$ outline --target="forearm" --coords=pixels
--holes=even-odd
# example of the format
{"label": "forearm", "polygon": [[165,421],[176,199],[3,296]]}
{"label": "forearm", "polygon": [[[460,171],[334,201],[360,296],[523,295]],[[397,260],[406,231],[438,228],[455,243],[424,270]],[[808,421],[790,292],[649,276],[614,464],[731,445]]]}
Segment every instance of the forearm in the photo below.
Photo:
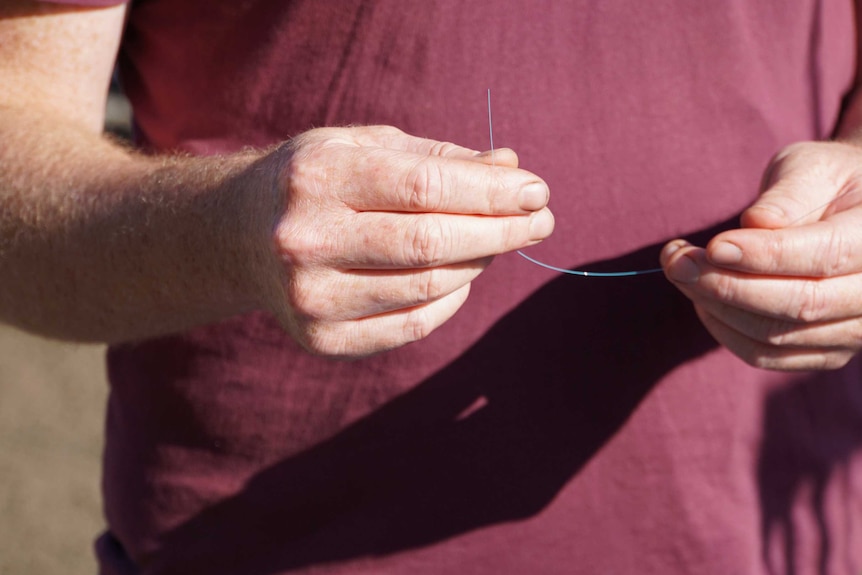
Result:
{"label": "forearm", "polygon": [[31,331],[58,338],[97,341],[117,341],[161,334],[266,306],[280,287],[270,247],[272,228],[281,200],[274,184],[277,168],[260,153],[246,153],[217,158],[151,157],[134,154],[98,136],[53,119],[37,119],[37,115],[6,109],[0,113],[0,320]]}

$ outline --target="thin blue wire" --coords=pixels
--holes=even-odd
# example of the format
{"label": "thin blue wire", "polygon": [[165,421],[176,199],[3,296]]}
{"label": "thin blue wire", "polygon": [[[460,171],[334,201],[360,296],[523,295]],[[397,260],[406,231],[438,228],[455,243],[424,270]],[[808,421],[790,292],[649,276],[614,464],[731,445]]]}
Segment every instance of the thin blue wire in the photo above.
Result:
{"label": "thin blue wire", "polygon": [[587,277],[621,277],[643,275],[662,272],[664,268],[658,268],[618,272],[593,272],[577,270],[570,270],[550,265],[537,260],[525,254],[521,251],[517,250],[518,254],[532,263],[544,268],[566,274]]}
{"label": "thin blue wire", "polygon": [[493,126],[491,112],[491,92],[489,87],[487,94],[488,102],[488,122],[489,126],[490,148],[491,153],[492,167],[495,167],[495,157],[494,159],[495,150],[493,138]]}
{"label": "thin blue wire", "polygon": [[[541,267],[551,270],[566,274],[587,277],[620,277],[642,275],[660,272],[664,270],[660,268],[619,272],[590,272],[586,271],[570,270],[549,265],[528,256],[521,251],[517,250],[518,254],[527,260]],[[495,149],[493,139],[493,125],[491,111],[491,91],[489,87],[487,92],[488,108],[488,117],[490,146],[492,166],[495,166]]]}

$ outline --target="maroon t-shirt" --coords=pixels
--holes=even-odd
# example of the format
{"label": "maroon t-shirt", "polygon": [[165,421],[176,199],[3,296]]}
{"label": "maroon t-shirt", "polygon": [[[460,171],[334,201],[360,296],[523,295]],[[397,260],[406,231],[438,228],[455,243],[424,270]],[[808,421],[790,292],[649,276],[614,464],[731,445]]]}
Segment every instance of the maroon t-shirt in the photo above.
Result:
{"label": "maroon t-shirt", "polygon": [[[840,372],[788,375],[751,369],[710,339],[685,299],[660,275],[615,279],[562,277],[511,254],[499,257],[475,283],[469,300],[452,320],[423,341],[360,362],[333,362],[303,353],[265,313],[253,314],[167,337],[111,348],[104,492],[108,530],[97,546],[104,574],[446,573],[857,574],[862,570],[862,382],[856,362]],[[124,84],[133,102],[140,144],[152,150],[214,154],[281,141],[314,126],[377,123],[395,125],[410,133],[482,149],[489,147],[485,90],[494,91],[495,144],[515,148],[523,165],[549,182],[558,231],[529,254],[559,266],[601,271],[654,268],[663,241],[685,234],[699,244],[731,225],[754,198],[765,163],[783,144],[829,136],[853,76],[855,45],[851,0],[600,1],[316,0],[142,0],[133,2],[121,55]]]}

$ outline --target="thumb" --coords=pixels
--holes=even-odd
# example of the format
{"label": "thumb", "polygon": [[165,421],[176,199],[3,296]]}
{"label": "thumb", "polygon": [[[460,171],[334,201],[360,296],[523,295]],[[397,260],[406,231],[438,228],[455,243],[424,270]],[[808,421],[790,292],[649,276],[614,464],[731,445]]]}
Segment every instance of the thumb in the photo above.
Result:
{"label": "thumb", "polygon": [[744,211],[741,218],[741,227],[750,228],[775,229],[807,224],[820,220],[831,204],[841,193],[860,159],[858,150],[845,144],[820,142],[805,142],[789,146],[778,153],[771,162],[764,175],[761,194],[753,205]]}

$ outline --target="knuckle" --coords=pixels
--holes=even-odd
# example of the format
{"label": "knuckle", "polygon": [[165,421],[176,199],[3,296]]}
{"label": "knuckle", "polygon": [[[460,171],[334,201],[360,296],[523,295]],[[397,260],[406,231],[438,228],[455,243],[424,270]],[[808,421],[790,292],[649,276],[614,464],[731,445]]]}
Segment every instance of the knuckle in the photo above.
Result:
{"label": "knuckle", "polygon": [[359,356],[358,352],[354,350],[351,343],[353,338],[346,336],[344,325],[319,322],[313,322],[308,324],[304,333],[297,340],[304,349],[313,355],[334,359],[346,359]]}
{"label": "knuckle", "polygon": [[427,308],[425,307],[418,307],[405,314],[402,329],[403,336],[405,343],[418,341],[428,336],[436,327]]}
{"label": "knuckle", "polygon": [[723,274],[714,274],[714,281],[711,286],[711,293],[721,302],[727,304],[732,304],[736,302],[738,290],[737,280],[731,276]]}
{"label": "knuckle", "polygon": [[788,155],[801,156],[813,160],[822,158],[824,159],[828,159],[830,154],[829,149],[829,144],[825,145],[821,142],[805,141],[801,141],[789,144],[786,148]]}
{"label": "knuckle", "polygon": [[307,351],[315,355],[326,356],[329,346],[329,341],[322,323],[297,316],[294,316],[292,334],[295,340]]}
{"label": "knuckle", "polygon": [[818,256],[818,261],[825,263],[821,275],[828,276],[840,275],[846,271],[854,258],[854,242],[847,241],[843,234],[835,228],[831,229],[827,238],[823,245],[821,252]]}
{"label": "knuckle", "polygon": [[823,321],[827,314],[830,303],[830,299],[826,290],[821,282],[817,281],[802,281],[798,289],[799,293],[796,298],[790,298],[790,301],[798,301],[795,310],[791,311],[789,315],[793,316],[797,321],[805,324],[809,324]]}
{"label": "knuckle", "polygon": [[287,284],[285,290],[285,296],[287,300],[287,304],[295,317],[300,318],[305,323],[312,323],[325,317],[327,308],[322,298],[318,297],[317,290],[308,287],[308,281],[299,276],[291,279]]}
{"label": "knuckle", "polygon": [[789,156],[805,151],[808,147],[808,142],[801,141],[803,142],[795,142],[785,146],[775,155],[775,160],[780,160]]}
{"label": "knuckle", "polygon": [[325,255],[329,248],[325,235],[319,232],[310,232],[304,227],[294,225],[290,222],[285,222],[279,228],[276,239],[276,250],[279,256],[290,265],[297,266],[309,263]]}
{"label": "knuckle", "polygon": [[529,230],[531,218],[535,217],[536,213],[524,216],[497,218],[499,230],[495,235],[497,239],[495,253],[502,252],[515,248],[523,247],[529,242],[530,234]]}
{"label": "knuckle", "polygon": [[282,183],[287,202],[296,206],[313,197],[317,201],[330,201],[328,194],[348,184],[351,179],[350,170],[345,168],[356,162],[358,147],[345,137],[343,130],[332,128],[317,128],[294,138],[285,147],[286,153],[280,171]]}
{"label": "knuckle", "polygon": [[775,154],[770,161],[767,168],[764,179],[764,184],[770,184],[775,174],[781,172],[786,166],[794,161],[798,157],[806,154],[809,149],[809,142],[795,142],[784,147]]}
{"label": "knuckle", "polygon": [[407,260],[421,267],[434,267],[439,265],[444,261],[452,242],[452,233],[444,228],[443,224],[438,220],[430,218],[417,218],[416,222],[408,234],[408,249]]}
{"label": "knuckle", "polygon": [[404,135],[404,132],[400,129],[394,126],[388,125],[376,125],[372,126],[368,126],[367,128],[372,131],[383,136],[389,136],[394,137]]}
{"label": "knuckle", "polygon": [[765,244],[765,270],[771,273],[783,269],[784,264],[782,260],[787,251],[781,238],[776,235],[770,235]]}
{"label": "knuckle", "polygon": [[286,190],[289,198],[294,198],[299,191],[309,188],[311,182],[315,179],[316,171],[313,161],[307,161],[312,153],[307,149],[303,147],[302,151],[296,150],[284,167],[283,171]]}
{"label": "knuckle", "polygon": [[775,158],[778,161],[799,161],[807,165],[814,166],[818,166],[825,162],[830,161],[832,154],[830,148],[832,147],[831,143],[806,141],[800,141],[789,144],[779,151]]}
{"label": "knuckle", "polygon": [[777,347],[793,345],[795,339],[792,325],[786,322],[766,317],[761,318],[764,333],[766,334],[765,343]]}
{"label": "knuckle", "polygon": [[406,209],[410,211],[425,212],[443,211],[445,207],[444,190],[444,177],[440,163],[426,157],[419,161],[407,172],[404,182]]}
{"label": "knuckle", "polygon": [[775,364],[772,359],[765,355],[757,354],[745,356],[741,358],[750,366],[760,369],[775,369]]}
{"label": "knuckle", "polygon": [[423,303],[439,299],[447,293],[441,269],[436,268],[432,268],[419,273],[413,274],[412,278],[410,291],[411,295],[410,299],[416,303]]}
{"label": "knuckle", "polygon": [[292,306],[296,314],[305,318],[313,320],[326,320],[331,312],[331,300],[321,296],[312,291],[304,291],[293,296]]}
{"label": "knuckle", "polygon": [[769,352],[770,346],[758,344],[746,346],[743,349],[737,348],[733,350],[738,357],[747,364],[758,369],[769,369],[774,365],[774,361]]}
{"label": "knuckle", "polygon": [[479,186],[484,194],[484,199],[491,214],[503,214],[511,212],[511,201],[512,195],[507,193],[499,193],[499,190],[504,190],[508,188],[501,170],[491,170],[483,175]]}
{"label": "knuckle", "polygon": [[288,190],[292,193],[299,191],[313,190],[316,182],[327,176],[326,170],[328,150],[325,134],[305,134],[292,142],[292,152],[284,167],[284,173]]}
{"label": "knuckle", "polygon": [[313,355],[320,356],[322,357],[330,355],[328,347],[324,338],[313,336],[304,336],[296,339],[305,350]]}
{"label": "knuckle", "polygon": [[442,141],[438,141],[431,145],[430,151],[430,155],[434,155],[438,156],[445,157],[451,154],[459,152],[461,148],[453,143]]}

